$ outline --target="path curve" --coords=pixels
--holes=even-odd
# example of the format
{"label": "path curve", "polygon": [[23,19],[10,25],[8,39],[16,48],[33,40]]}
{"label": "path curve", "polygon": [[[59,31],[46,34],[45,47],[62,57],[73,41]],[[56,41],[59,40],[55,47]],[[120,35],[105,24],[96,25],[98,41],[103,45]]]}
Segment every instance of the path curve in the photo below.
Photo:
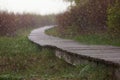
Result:
{"label": "path curve", "polygon": [[100,62],[104,62],[108,64],[112,64],[119,65],[120,67],[120,47],[108,46],[89,45],[84,45],[79,43],[72,40],[67,39],[63,39],[56,37],[50,36],[46,34],[45,35],[45,30],[52,28],[54,26],[47,26],[39,28],[33,30],[28,37],[29,39],[30,40],[35,43],[41,46],[45,46],[43,47],[47,46],[62,50],[63,51],[77,55],[78,55],[87,59],[92,60],[99,62],[100,60]]}

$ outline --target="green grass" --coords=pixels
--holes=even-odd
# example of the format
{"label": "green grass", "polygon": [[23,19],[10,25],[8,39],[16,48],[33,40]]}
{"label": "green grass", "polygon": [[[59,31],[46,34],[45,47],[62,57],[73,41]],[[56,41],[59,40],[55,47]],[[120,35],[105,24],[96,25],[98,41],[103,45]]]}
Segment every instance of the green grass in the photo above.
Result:
{"label": "green grass", "polygon": [[49,35],[51,35],[63,38],[67,39],[71,39],[81,43],[83,44],[92,45],[109,45],[116,46],[120,46],[120,37],[114,37],[114,38],[107,34],[108,33],[104,34],[106,33],[102,34],[104,33],[98,34],[94,34],[84,35],[86,34],[82,35],[77,35],[79,34],[75,35],[71,35],[72,31],[73,30],[66,31],[66,36],[65,34],[63,35],[57,31],[57,27],[53,28],[52,28],[48,30],[46,30],[46,33]]}
{"label": "green grass", "polygon": [[75,40],[84,44],[87,44],[92,45],[90,44],[97,45],[109,45],[116,46],[120,46],[120,39],[118,39],[112,38],[106,35],[101,35],[95,34],[93,35],[88,35],[78,36],[74,37],[74,41]]}
{"label": "green grass", "polygon": [[112,80],[112,68],[110,68],[100,64],[97,65],[93,63],[89,63],[81,64],[77,66],[73,66],[69,64],[64,61],[57,58],[54,54],[54,50],[46,48],[43,48],[33,43],[28,40],[27,35],[29,31],[28,29],[28,32],[22,32],[22,35],[21,35],[14,37],[0,37],[0,80]]}

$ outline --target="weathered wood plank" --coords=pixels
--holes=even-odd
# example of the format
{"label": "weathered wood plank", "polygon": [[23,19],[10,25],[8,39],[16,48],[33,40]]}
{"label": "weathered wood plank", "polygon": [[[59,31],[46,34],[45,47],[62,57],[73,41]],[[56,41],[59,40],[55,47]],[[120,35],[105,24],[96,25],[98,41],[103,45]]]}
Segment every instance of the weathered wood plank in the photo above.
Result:
{"label": "weathered wood plank", "polygon": [[49,36],[44,33],[45,31],[46,30],[53,27],[54,26],[48,26],[44,27],[33,30],[29,36],[29,39],[34,42],[42,46],[48,46],[55,47],[61,50],[77,55],[84,57],[91,59],[97,60],[97,61],[101,60],[100,61],[102,60],[108,62],[114,63],[118,65],[120,65],[120,47],[109,46],[95,45],[84,45],[74,41],[73,40],[63,39],[57,37]]}

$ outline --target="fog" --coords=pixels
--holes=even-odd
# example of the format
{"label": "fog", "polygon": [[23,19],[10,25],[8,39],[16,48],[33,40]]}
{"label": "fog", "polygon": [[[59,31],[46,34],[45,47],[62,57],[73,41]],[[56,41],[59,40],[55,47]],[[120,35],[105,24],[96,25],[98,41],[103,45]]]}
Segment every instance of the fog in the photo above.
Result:
{"label": "fog", "polygon": [[50,14],[54,14],[62,12],[66,10],[69,5],[69,3],[67,3],[62,0],[0,0],[0,9],[2,10],[6,10],[10,12],[21,13],[29,13],[27,12],[31,13],[42,14],[43,15]]}

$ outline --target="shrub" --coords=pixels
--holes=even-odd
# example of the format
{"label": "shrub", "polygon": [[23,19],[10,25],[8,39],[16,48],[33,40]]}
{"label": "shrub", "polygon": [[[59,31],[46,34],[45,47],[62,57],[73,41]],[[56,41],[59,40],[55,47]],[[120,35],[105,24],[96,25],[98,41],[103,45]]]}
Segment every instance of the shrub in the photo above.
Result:
{"label": "shrub", "polygon": [[108,22],[107,20],[108,28],[109,32],[112,33],[113,36],[118,35],[120,34],[120,4],[117,0],[115,4],[116,5],[114,5],[108,9]]}
{"label": "shrub", "polygon": [[72,29],[75,28],[75,29],[71,31],[76,32],[78,32],[78,34],[86,34],[97,33],[106,32],[107,28],[107,23],[106,25],[107,17],[107,10],[108,6],[113,4],[116,1],[112,0],[83,0],[85,1],[81,0],[76,0],[77,5],[71,7],[71,9],[70,9],[64,13],[60,15],[58,15],[57,20],[58,25],[60,30],[58,30],[62,32],[60,33],[64,33],[64,31],[72,27]]}
{"label": "shrub", "polygon": [[13,35],[16,28],[16,25],[14,23],[15,21],[14,16],[15,18],[14,14],[9,14],[6,12],[0,12],[0,35],[3,35],[1,36],[5,35],[10,36],[8,35]]}
{"label": "shrub", "polygon": [[25,28],[23,29],[29,28],[33,28],[42,26],[55,24],[54,17],[56,15],[47,15],[43,16],[34,14],[30,14],[26,13],[22,14],[18,14],[10,13],[6,11],[0,11],[0,36],[15,36],[17,31],[20,29]]}

